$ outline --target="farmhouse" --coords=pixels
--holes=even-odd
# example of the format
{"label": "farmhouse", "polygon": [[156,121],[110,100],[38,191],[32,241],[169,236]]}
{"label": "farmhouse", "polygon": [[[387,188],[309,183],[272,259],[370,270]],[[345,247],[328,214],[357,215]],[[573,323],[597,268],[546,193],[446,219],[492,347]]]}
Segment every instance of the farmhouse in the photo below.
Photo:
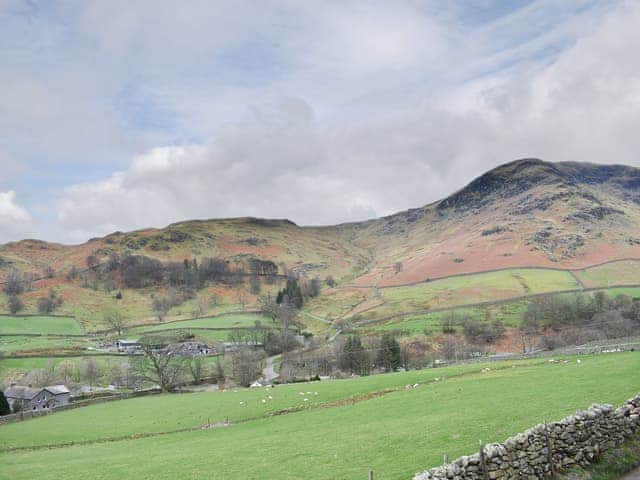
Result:
{"label": "farmhouse", "polygon": [[168,346],[166,349],[175,355],[195,357],[198,356],[205,356],[216,355],[216,350],[212,347],[206,344],[197,342],[181,342],[183,343],[173,344]]}
{"label": "farmhouse", "polygon": [[129,339],[120,339],[115,342],[116,347],[119,352],[132,354],[136,353],[141,352],[141,346],[139,342],[135,340]]}
{"label": "farmhouse", "polygon": [[13,385],[5,390],[4,394],[12,410],[31,411],[50,409],[69,404],[70,392],[64,385],[49,386],[42,388],[36,388]]}

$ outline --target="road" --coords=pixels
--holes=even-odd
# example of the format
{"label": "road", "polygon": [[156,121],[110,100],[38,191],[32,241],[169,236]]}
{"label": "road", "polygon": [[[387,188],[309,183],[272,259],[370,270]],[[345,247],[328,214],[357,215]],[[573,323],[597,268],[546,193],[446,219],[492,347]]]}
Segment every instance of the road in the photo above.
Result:
{"label": "road", "polygon": [[280,375],[276,372],[274,368],[274,361],[280,355],[277,355],[266,358],[266,365],[262,373],[263,379],[270,382],[271,381]]}

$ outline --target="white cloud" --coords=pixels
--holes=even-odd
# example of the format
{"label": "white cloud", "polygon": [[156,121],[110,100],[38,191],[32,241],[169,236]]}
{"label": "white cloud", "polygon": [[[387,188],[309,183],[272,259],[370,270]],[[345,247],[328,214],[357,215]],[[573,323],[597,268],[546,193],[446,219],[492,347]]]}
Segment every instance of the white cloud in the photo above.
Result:
{"label": "white cloud", "polygon": [[188,218],[250,215],[288,217],[301,224],[324,224],[386,214],[439,199],[490,167],[521,156],[538,156],[551,160],[577,160],[637,164],[640,65],[633,53],[640,45],[636,26],[640,23],[638,2],[594,0],[510,2],[491,1],[313,2],[194,1],[186,3],[105,1],[0,4],[0,142],[1,190],[16,190],[29,206],[39,237],[75,242],[113,230],[145,227]]}
{"label": "white cloud", "polygon": [[11,190],[0,193],[0,241],[5,241],[16,237],[15,235],[23,234],[31,221],[31,217],[28,211],[23,207],[16,203],[15,198],[15,192]]}
{"label": "white cloud", "polygon": [[[629,3],[613,13],[577,41],[548,66],[530,62],[506,75],[485,76],[459,87],[422,94],[422,103],[392,110],[369,119],[321,119],[306,100],[288,98],[269,106],[257,107],[242,120],[219,129],[216,135],[205,143],[155,148],[133,158],[126,170],[103,180],[69,187],[60,201],[59,216],[62,225],[77,235],[163,224],[183,219],[249,215],[288,218],[302,224],[325,224],[366,218],[416,206],[441,198],[490,167],[522,156],[536,156],[555,161],[566,160],[637,164],[640,139],[635,131],[640,121],[640,61],[628,53],[640,48],[640,8]],[[385,52],[370,64],[385,65]],[[412,61],[408,56],[401,63]]]}

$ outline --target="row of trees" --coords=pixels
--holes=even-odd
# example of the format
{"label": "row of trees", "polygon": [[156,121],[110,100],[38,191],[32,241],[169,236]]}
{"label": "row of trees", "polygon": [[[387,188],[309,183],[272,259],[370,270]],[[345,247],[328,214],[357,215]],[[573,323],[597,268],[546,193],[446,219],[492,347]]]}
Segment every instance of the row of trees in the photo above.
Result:
{"label": "row of trees", "polygon": [[421,368],[429,362],[425,361],[426,344],[417,349],[410,343],[401,345],[392,334],[386,334],[381,337],[363,337],[356,335],[349,335],[338,338],[334,345],[320,345],[306,351],[300,351],[284,354],[281,375],[286,381],[300,377],[309,378],[319,375],[336,375],[345,374],[368,375],[376,371],[394,371],[400,368]]}

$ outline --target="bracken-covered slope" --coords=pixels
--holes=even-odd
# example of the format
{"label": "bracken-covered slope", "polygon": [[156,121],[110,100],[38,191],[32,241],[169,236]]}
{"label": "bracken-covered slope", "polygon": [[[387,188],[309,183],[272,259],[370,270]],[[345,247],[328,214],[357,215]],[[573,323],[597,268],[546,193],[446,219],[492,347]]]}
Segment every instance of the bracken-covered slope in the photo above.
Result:
{"label": "bracken-covered slope", "polygon": [[[640,169],[623,166],[607,166],[579,163],[550,163],[535,159],[525,159],[506,164],[488,172],[448,198],[434,204],[356,226],[360,246],[368,245],[376,252],[371,271],[356,280],[359,285],[398,285],[456,274],[509,267],[540,266],[559,268],[580,268],[619,258],[636,258],[640,256]],[[395,262],[402,262],[402,271],[396,272]]]}
{"label": "bracken-covered slope", "polygon": [[237,263],[247,262],[251,257],[266,260],[308,277],[332,275],[342,287],[388,286],[403,285],[458,274],[513,267],[581,268],[616,259],[640,258],[640,170],[632,167],[573,163],[550,163],[535,159],[523,159],[503,165],[484,174],[459,191],[436,203],[370,221],[323,227],[300,227],[289,221],[248,218],[181,222],[162,229],[149,229],[126,233],[115,233],[74,247],[28,239],[0,246],[0,275],[5,276],[12,267],[38,275],[49,265],[56,270],[56,278],[37,281],[35,291],[27,294],[27,303],[52,287],[60,288],[66,305],[78,305],[88,314],[106,306],[96,294],[85,291],[87,287],[67,279],[65,275],[72,267],[85,268],[87,256],[92,255],[102,261],[111,253],[145,255],[165,262],[218,257]]}

